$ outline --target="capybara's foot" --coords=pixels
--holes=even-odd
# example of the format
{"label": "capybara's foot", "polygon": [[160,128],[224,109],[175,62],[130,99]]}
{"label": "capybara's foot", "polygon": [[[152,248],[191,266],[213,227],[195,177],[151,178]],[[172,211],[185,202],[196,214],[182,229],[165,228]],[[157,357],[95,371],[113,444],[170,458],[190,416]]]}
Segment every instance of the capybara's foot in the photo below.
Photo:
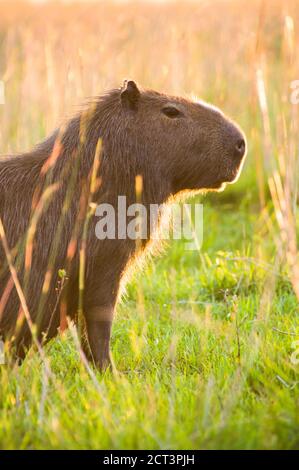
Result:
{"label": "capybara's foot", "polygon": [[96,357],[92,354],[91,348],[88,342],[84,341],[82,345],[82,348],[85,355],[88,361],[99,370],[99,371],[104,372],[109,369],[112,370],[112,362],[110,356],[110,354],[106,355],[105,355],[103,349],[101,353],[101,346],[98,347],[99,351]]}
{"label": "capybara's foot", "polygon": [[112,363],[109,355],[108,357],[104,358],[103,358],[99,361],[94,361],[95,365],[99,371],[104,372],[108,370],[112,371]]}
{"label": "capybara's foot", "polygon": [[112,364],[110,356],[110,345],[111,321],[103,321],[87,320],[87,339],[84,345],[84,351],[86,355],[90,362],[94,364],[99,370],[104,371],[108,369],[112,369]]}

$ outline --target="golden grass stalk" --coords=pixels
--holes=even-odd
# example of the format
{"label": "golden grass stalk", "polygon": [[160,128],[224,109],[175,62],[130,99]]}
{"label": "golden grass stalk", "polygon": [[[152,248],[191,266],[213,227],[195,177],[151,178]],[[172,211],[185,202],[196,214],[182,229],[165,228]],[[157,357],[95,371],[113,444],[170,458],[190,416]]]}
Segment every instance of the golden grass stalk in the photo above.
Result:
{"label": "golden grass stalk", "polygon": [[49,364],[39,340],[38,341],[36,327],[33,323],[30,315],[25,297],[21,286],[18,277],[17,272],[12,261],[12,258],[8,244],[4,228],[1,218],[0,219],[0,236],[3,247],[7,261],[10,273],[14,283],[20,302],[22,310],[26,320],[35,345],[45,366],[45,370],[48,377],[50,377],[52,374]]}

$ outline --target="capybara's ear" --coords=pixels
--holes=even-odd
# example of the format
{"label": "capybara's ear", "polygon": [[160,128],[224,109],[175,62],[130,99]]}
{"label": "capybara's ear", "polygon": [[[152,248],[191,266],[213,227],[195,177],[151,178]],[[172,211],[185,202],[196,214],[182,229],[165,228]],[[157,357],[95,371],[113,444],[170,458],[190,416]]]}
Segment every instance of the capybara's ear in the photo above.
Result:
{"label": "capybara's ear", "polygon": [[121,89],[121,100],[123,104],[123,105],[132,110],[137,109],[138,103],[140,96],[140,92],[135,82],[131,80],[125,80]]}

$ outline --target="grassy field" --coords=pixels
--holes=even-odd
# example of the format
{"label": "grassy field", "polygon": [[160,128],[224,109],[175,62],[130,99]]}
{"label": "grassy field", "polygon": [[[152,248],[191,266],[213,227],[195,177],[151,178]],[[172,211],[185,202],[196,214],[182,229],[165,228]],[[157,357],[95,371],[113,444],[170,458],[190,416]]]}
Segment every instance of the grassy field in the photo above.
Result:
{"label": "grassy field", "polygon": [[134,4],[34,5],[0,2],[0,78],[5,84],[5,104],[0,106],[0,153],[27,149],[41,139],[84,98],[120,84],[125,77],[136,79],[142,85],[176,94],[195,94],[219,106],[241,124],[247,136],[249,151],[245,168],[238,182],[224,192],[199,198],[204,205],[204,236],[201,251],[186,251],[184,241],[172,241],[160,257],[150,261],[144,271],[136,273],[118,310],[112,337],[112,353],[117,372],[101,375],[80,361],[74,329],[48,344],[45,349],[53,375],[49,380],[39,354],[31,350],[21,367],[0,366],[0,448],[39,448],[192,449],[299,449],[299,310],[298,207],[299,104],[291,104],[291,83],[299,77],[299,11],[297,1],[227,1]]}

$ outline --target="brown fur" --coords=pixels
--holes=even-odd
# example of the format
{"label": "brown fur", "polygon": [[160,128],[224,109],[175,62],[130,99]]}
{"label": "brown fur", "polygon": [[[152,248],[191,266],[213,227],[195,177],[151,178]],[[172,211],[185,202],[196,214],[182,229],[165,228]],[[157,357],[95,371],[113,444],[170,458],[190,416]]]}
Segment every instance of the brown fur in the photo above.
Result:
{"label": "brown fur", "polygon": [[[100,184],[93,199],[97,204],[104,202],[117,206],[117,195],[126,195],[128,205],[136,201],[135,178],[141,174],[143,181],[142,204],[164,204],[176,195],[201,190],[220,190],[225,182],[233,182],[238,176],[245,152],[244,137],[240,130],[218,110],[205,104],[146,90],[139,90],[134,82],[125,82],[123,88],[114,90],[94,100],[85,110],[67,122],[61,137],[58,130],[31,152],[0,160],[0,214],[32,319],[38,325],[39,337],[47,331],[47,338],[54,337],[65,314],[76,320],[78,308],[78,285],[79,251],[82,241],[83,220],[86,209],[86,195],[98,140],[102,138],[103,146],[99,172]],[[112,318],[121,283],[132,260],[141,254],[142,248],[136,255],[136,243],[131,240],[98,240],[95,235],[96,220],[93,216],[87,232],[85,281],[83,307],[92,357],[100,368],[105,367],[109,361],[109,341]],[[0,297],[0,336],[12,337],[16,330],[17,318],[22,317],[18,295],[11,281],[5,255],[1,246]],[[27,232],[44,191],[49,185],[57,185],[51,199],[44,203],[37,225],[29,271],[24,270],[24,256]],[[27,323],[23,321],[14,340],[19,355],[23,356],[31,341],[31,335]],[[67,271],[68,280],[62,293],[57,292],[59,281],[58,271],[61,267]],[[51,273],[48,289],[42,291],[47,270]],[[56,160],[44,176],[44,168],[57,156]]]}

